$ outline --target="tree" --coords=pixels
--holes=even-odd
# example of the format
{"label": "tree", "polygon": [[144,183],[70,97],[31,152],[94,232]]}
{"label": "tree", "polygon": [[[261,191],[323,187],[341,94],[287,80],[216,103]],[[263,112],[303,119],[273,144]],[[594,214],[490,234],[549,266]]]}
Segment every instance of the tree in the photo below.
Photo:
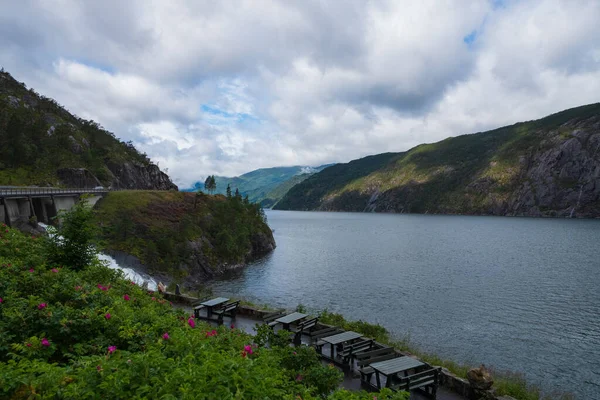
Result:
{"label": "tree", "polygon": [[212,194],[216,189],[216,183],[215,176],[213,175],[209,177],[210,179],[209,184],[209,188],[208,188],[211,193]]}
{"label": "tree", "polygon": [[249,198],[247,194],[245,195],[243,200],[244,204],[248,205],[249,203]]}
{"label": "tree", "polygon": [[46,248],[49,261],[53,264],[60,265],[76,270],[81,270],[90,264],[96,257],[96,249],[94,246],[97,235],[97,227],[94,221],[93,211],[84,198],[77,203],[68,211],[59,213],[60,225],[58,229],[54,228],[49,230],[46,243]]}
{"label": "tree", "polygon": [[231,189],[230,184],[228,184],[226,190],[226,194],[228,198],[231,198],[232,192],[231,194]]}
{"label": "tree", "polygon": [[209,174],[206,179],[204,185],[205,190],[210,191],[211,181],[211,177]]}
{"label": "tree", "polygon": [[239,200],[241,200],[241,195],[238,188],[236,188],[235,193],[235,198]]}

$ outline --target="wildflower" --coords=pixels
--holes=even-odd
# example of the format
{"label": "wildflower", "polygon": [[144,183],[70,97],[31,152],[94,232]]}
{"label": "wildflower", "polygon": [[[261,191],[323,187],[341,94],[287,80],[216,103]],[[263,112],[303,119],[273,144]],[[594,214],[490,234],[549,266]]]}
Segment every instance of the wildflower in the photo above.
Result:
{"label": "wildflower", "polygon": [[41,303],[38,305],[38,309],[41,309],[39,310],[46,308],[47,306],[47,304],[45,303]]}
{"label": "wildflower", "polygon": [[75,289],[76,291],[80,291],[82,288],[82,286],[79,286],[79,285],[75,287]]}
{"label": "wildflower", "polygon": [[51,271],[51,272],[56,273],[60,272],[59,271],[57,268],[53,268]]}
{"label": "wildflower", "polygon": [[133,281],[130,281],[131,285],[135,285],[137,284]]}
{"label": "wildflower", "polygon": [[29,270],[30,273],[33,273],[34,271],[33,267],[32,269],[31,267]]}
{"label": "wildflower", "polygon": [[195,328],[195,322],[193,318],[189,318],[188,321],[188,323],[191,328]]}
{"label": "wildflower", "polygon": [[232,330],[236,328],[235,327],[234,324],[231,324],[230,326],[230,330],[231,328]]}
{"label": "wildflower", "polygon": [[155,297],[152,297],[151,300],[154,301],[156,300]]}
{"label": "wildflower", "polygon": [[46,347],[49,347],[50,345],[50,344],[47,338],[43,338],[41,341],[41,344]]}
{"label": "wildflower", "polygon": [[111,317],[111,314],[110,313],[106,313],[105,316],[105,317],[108,321]]}
{"label": "wildflower", "polygon": [[128,363],[130,364],[132,361],[131,359],[128,359],[127,362]]}
{"label": "wildflower", "polygon": [[102,371],[102,368],[99,364],[96,368],[98,372],[99,370],[99,372]]}
{"label": "wildflower", "polygon": [[242,351],[241,354],[243,358],[246,358],[247,356],[247,352],[246,351]]}
{"label": "wildflower", "polygon": [[26,343],[27,348],[28,347],[31,347],[33,345],[30,343]]}
{"label": "wildflower", "polygon": [[123,296],[124,300],[129,301],[130,299],[130,297],[126,294]]}
{"label": "wildflower", "polygon": [[296,381],[301,381],[303,380],[303,376],[300,374],[298,374],[296,378]]}
{"label": "wildflower", "polygon": [[253,354],[253,350],[251,345],[245,345],[244,347],[244,351],[248,354]]}
{"label": "wildflower", "polygon": [[116,346],[109,346],[108,349],[108,353],[111,354],[117,349]]}
{"label": "wildflower", "polygon": [[171,337],[169,335],[166,331],[162,336],[162,339],[167,340]]}
{"label": "wildflower", "polygon": [[1,299],[0,297],[0,303],[4,302],[3,301],[2,297]]}

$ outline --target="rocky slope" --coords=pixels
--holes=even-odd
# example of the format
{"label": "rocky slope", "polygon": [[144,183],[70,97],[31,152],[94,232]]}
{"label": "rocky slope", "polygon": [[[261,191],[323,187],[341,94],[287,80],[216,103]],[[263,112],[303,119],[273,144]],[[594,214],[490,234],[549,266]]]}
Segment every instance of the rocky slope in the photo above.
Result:
{"label": "rocky slope", "polygon": [[141,265],[137,265],[153,276],[168,282],[179,282],[192,289],[206,280],[240,268],[249,262],[266,255],[275,248],[275,240],[259,205],[245,203],[241,198],[168,191],[120,191],[110,193],[97,204],[97,219],[109,252],[125,253],[138,260]]}
{"label": "rocky slope", "polygon": [[53,100],[38,94],[32,89],[27,89],[24,83],[17,82],[9,73],[0,70],[0,185],[23,185],[89,187],[102,186],[129,189],[155,189],[160,190],[177,189],[166,174],[153,164],[147,156],[137,151],[131,142],[125,143],[93,121],[87,121],[74,116]]}
{"label": "rocky slope", "polygon": [[391,153],[374,156],[329,168],[313,176],[291,189],[275,208],[281,209],[410,213],[433,213],[523,216],[600,217],[600,104],[594,104],[564,111],[536,121],[521,123],[487,132],[450,138],[437,143],[418,146],[404,153]]}

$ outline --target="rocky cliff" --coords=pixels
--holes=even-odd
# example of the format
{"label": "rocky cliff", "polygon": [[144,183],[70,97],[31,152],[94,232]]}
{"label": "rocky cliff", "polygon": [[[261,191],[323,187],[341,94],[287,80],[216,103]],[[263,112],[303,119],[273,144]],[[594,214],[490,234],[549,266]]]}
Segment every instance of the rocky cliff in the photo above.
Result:
{"label": "rocky cliff", "polygon": [[177,188],[163,172],[145,155],[136,150],[131,142],[125,143],[103,128],[98,123],[81,119],[73,115],[55,101],[26,88],[25,84],[18,82],[8,73],[0,70],[0,185],[22,185],[88,187],[100,186],[131,189],[177,190]]}
{"label": "rocky cliff", "polygon": [[517,124],[492,131],[450,138],[438,143],[422,145],[403,153],[388,153],[330,167],[292,188],[275,208],[284,209],[413,213],[433,213],[522,216],[600,217],[600,103],[564,111],[536,121]]}
{"label": "rocky cliff", "polygon": [[264,256],[275,248],[275,240],[259,205],[244,202],[241,198],[168,191],[119,191],[110,193],[97,204],[97,220],[102,229],[102,235],[107,244],[108,251],[135,257],[137,266],[153,276],[167,282],[179,282],[188,287],[194,287],[207,280],[244,267],[247,263]]}

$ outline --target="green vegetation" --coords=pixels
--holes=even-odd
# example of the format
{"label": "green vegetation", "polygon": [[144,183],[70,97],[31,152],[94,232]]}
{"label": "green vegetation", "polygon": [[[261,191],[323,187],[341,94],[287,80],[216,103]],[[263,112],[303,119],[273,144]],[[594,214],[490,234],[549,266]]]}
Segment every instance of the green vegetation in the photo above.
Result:
{"label": "green vegetation", "polygon": [[85,168],[95,175],[105,185],[111,181],[112,174],[108,166],[112,164],[120,164],[127,161],[146,165],[150,164],[149,158],[136,150],[131,142],[124,143],[94,121],[83,120],[71,114],[54,100],[40,95],[15,80],[6,72],[0,70],[0,183],[4,185],[59,185],[57,170],[64,168]]}
{"label": "green vegetation", "polygon": [[80,271],[50,263],[46,256],[43,240],[32,238],[2,225],[0,231],[0,398],[21,399],[98,399],[105,398],[218,399],[262,398],[279,399],[374,399],[407,399],[407,394],[387,391],[380,393],[351,392],[336,389],[341,381],[341,372],[334,367],[322,365],[312,347],[293,348],[273,340],[269,347],[263,342],[259,345],[252,336],[242,331],[227,327],[215,328],[192,319],[182,310],[175,310],[160,295],[149,292],[122,278],[121,273],[107,268],[94,261]]}
{"label": "green vegetation", "polygon": [[49,235],[46,239],[47,244],[46,249],[48,262],[59,265],[70,265],[72,269],[80,270],[91,263],[95,257],[95,251],[93,246],[97,237],[97,228],[93,221],[94,216],[91,208],[85,200],[77,202],[68,212],[61,212],[58,217],[61,222],[59,228],[49,227]]}
{"label": "green vegetation", "polygon": [[[307,177],[329,166],[330,165],[324,165],[315,168],[298,166],[288,167],[280,167],[259,169],[249,172],[238,177],[210,176],[206,179],[214,178],[216,183],[216,188],[209,190],[206,186],[206,181],[203,188],[211,193],[214,192],[218,194],[226,194],[226,189],[228,186],[232,190],[238,189],[242,196],[248,196],[250,202],[261,203],[264,199],[269,201],[262,205],[269,206],[274,202],[280,199],[293,184],[287,182],[293,182],[297,183],[303,179],[298,180],[299,176]],[[193,189],[189,189],[186,191],[194,191],[202,189],[202,184],[198,181]],[[282,192],[284,185],[288,187]]]}
{"label": "green vegetation", "polygon": [[[460,377],[466,379],[468,370],[473,367],[464,364],[460,364],[453,361],[443,359],[435,355],[423,351],[411,343],[409,339],[402,339],[392,338],[387,330],[382,326],[378,324],[372,324],[362,321],[351,321],[347,320],[340,314],[334,313],[324,310],[319,313],[319,321],[325,324],[337,326],[345,330],[349,330],[361,333],[368,337],[375,339],[377,342],[389,345],[401,351],[413,354],[422,360],[434,366],[441,366]],[[497,371],[493,371],[495,393],[500,396],[505,395],[511,396],[519,400],[558,400],[568,400],[572,399],[572,395],[561,393],[555,393],[542,395],[540,389],[534,385],[528,384],[523,376],[517,373]]]}
{"label": "green vegetation", "polygon": [[249,260],[252,254],[259,255],[260,240],[272,240],[272,232],[266,223],[264,214],[259,205],[245,203],[239,195],[230,197],[168,191],[123,191],[110,193],[98,203],[96,219],[101,228],[102,237],[108,248],[125,252],[138,258],[146,265],[182,278],[189,272],[180,265],[187,264],[194,253],[201,253],[208,267],[215,268],[222,264],[238,264]]}
{"label": "green vegetation", "polygon": [[[600,104],[594,104],[564,111],[536,121],[521,123],[486,132],[449,138],[437,143],[420,145],[404,153],[389,153],[367,157],[344,164],[338,164],[314,175],[290,189],[274,208],[279,209],[308,210],[364,211],[369,209],[370,201],[375,201],[377,211],[487,214],[495,212],[495,207],[505,201],[511,193],[524,182],[523,165],[538,149],[550,148],[572,137],[573,126],[575,122],[600,116]],[[563,182],[572,186],[574,182]]]}
{"label": "green vegetation", "polygon": [[295,175],[287,180],[281,183],[265,194],[263,199],[259,203],[264,207],[269,208],[274,206],[280,199],[284,197],[287,192],[293,187],[313,175],[306,173],[305,174]]}

